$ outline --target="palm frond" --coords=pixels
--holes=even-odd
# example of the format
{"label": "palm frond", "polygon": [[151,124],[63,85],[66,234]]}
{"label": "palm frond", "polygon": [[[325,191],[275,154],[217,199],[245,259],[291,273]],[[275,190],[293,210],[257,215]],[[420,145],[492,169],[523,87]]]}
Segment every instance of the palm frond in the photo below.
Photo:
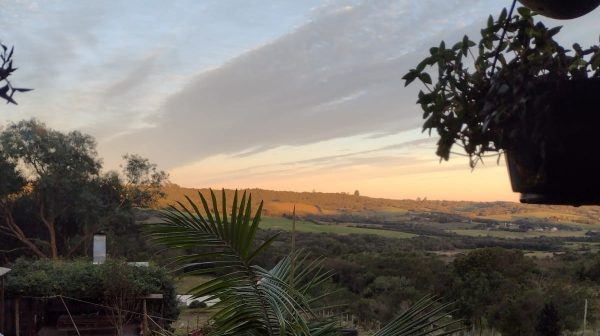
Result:
{"label": "palm frond", "polygon": [[464,328],[456,327],[449,330],[448,329],[460,323],[460,320],[452,320],[449,316],[452,312],[448,312],[448,308],[452,306],[452,303],[441,303],[432,296],[426,296],[414,304],[405,312],[397,317],[377,332],[372,336],[418,336],[435,335],[437,336],[450,335]]}
{"label": "palm frond", "polygon": [[[311,335],[326,329],[325,325],[313,323],[314,315],[310,308],[310,303],[305,294],[310,287],[305,282],[299,291],[289,282],[291,258],[297,261],[302,257],[298,255],[282,259],[272,270],[267,270],[252,264],[255,258],[269,246],[277,238],[276,234],[257,246],[253,245],[260,220],[262,209],[262,201],[253,216],[250,197],[244,192],[240,201],[236,190],[230,214],[227,211],[225,191],[222,192],[220,209],[215,194],[211,189],[210,194],[211,208],[208,200],[199,192],[201,207],[186,196],[187,203],[180,202],[161,213],[162,223],[148,224],[144,228],[152,240],[167,247],[195,251],[174,258],[172,262],[180,268],[189,269],[193,267],[192,274],[202,274],[219,272],[219,276],[190,290],[190,294],[196,297],[206,297],[210,300],[219,298],[219,303],[215,306],[218,310],[212,318],[215,322],[210,335]],[[320,262],[313,262],[298,275],[299,283],[315,272]],[[312,278],[312,285],[319,284],[326,279],[325,274]]]}
{"label": "palm frond", "polygon": [[[331,336],[340,334],[335,321],[319,319],[310,307],[324,295],[310,296],[314,289],[328,281],[333,274],[322,269],[323,258],[313,258],[302,250],[293,252],[278,262],[272,269],[268,270],[253,264],[256,257],[270,246],[277,237],[276,234],[260,244],[254,244],[262,210],[262,201],[253,216],[250,196],[244,192],[240,200],[236,190],[230,212],[227,211],[227,200],[223,189],[220,209],[215,193],[210,189],[211,208],[207,199],[199,192],[200,206],[186,196],[187,203],[179,202],[161,213],[162,223],[145,224],[144,229],[152,240],[169,248],[180,249],[187,252],[174,258],[172,264],[190,274],[218,274],[217,277],[190,290],[195,297],[206,297],[205,301],[219,300],[214,307],[217,311],[211,318],[214,322],[208,335],[230,336],[256,336],[260,335],[279,336]],[[448,335],[455,331],[445,331],[459,322],[447,319],[449,304],[441,304],[432,297],[425,297],[374,335],[377,336],[395,336]]]}

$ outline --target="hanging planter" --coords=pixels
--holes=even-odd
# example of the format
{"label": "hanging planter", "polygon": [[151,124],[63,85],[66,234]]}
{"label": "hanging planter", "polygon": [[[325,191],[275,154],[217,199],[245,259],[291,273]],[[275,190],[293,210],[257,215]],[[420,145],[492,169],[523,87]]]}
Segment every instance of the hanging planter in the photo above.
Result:
{"label": "hanging planter", "polygon": [[[543,81],[537,89],[545,93],[549,98],[544,106],[529,106],[536,112],[534,118],[516,120],[512,128],[515,132],[517,141],[505,153],[513,191],[522,193],[521,201],[525,203],[583,205],[600,204],[600,157],[594,154],[598,140],[598,128],[600,124],[600,112],[598,102],[600,91],[600,78],[568,80],[559,81],[553,88]],[[543,134],[543,139],[531,137],[536,134]]]}
{"label": "hanging planter", "polygon": [[523,193],[522,202],[582,205],[580,204],[600,204],[600,159],[596,159],[597,129],[600,125],[599,97],[600,91],[600,49],[597,45],[585,49],[575,43],[571,51],[559,45],[554,39],[561,27],[548,28],[540,22],[534,22],[535,14],[523,6],[514,16],[505,9],[496,20],[490,16],[486,28],[482,29],[480,43],[475,43],[467,37],[450,47],[443,42],[438,46],[430,49],[430,55],[404,76],[407,85],[418,78],[427,88],[419,92],[418,102],[424,112],[424,130],[436,130],[440,137],[437,146],[437,155],[446,160],[454,153],[455,145],[463,148],[472,168],[490,156],[500,158],[501,153],[506,152],[513,190]]}
{"label": "hanging planter", "polygon": [[592,11],[600,5],[600,0],[519,0],[523,5],[545,16],[556,19],[573,19],[584,15]]}

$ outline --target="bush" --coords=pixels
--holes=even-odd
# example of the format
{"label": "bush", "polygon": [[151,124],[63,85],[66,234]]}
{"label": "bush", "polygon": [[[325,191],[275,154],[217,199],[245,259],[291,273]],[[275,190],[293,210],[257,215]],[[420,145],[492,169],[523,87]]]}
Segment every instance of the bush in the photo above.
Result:
{"label": "bush", "polygon": [[172,279],[164,269],[155,266],[145,267],[130,266],[123,261],[113,260],[97,266],[86,260],[68,261],[45,259],[35,260],[19,259],[8,267],[12,269],[6,278],[6,294],[7,298],[23,296],[39,297],[62,296],[86,300],[94,302],[104,303],[111,297],[125,293],[137,297],[158,293],[163,294],[164,308],[160,304],[149,303],[148,309],[150,314],[160,314],[162,307],[164,317],[168,319],[176,319],[179,314],[174,284]]}

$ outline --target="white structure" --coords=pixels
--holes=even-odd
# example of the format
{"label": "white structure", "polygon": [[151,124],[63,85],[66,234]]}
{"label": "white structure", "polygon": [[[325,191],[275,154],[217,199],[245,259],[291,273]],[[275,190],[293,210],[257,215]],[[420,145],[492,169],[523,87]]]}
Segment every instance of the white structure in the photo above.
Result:
{"label": "white structure", "polygon": [[204,296],[196,298],[195,299],[193,295],[177,295],[177,299],[180,304],[183,305],[188,306],[194,301],[198,301],[205,302],[208,308],[209,307],[210,307],[221,301],[218,298],[216,299],[206,301],[207,297],[209,296]]}
{"label": "white structure", "polygon": [[103,264],[106,260],[106,235],[102,234],[95,234],[93,237],[93,264]]}

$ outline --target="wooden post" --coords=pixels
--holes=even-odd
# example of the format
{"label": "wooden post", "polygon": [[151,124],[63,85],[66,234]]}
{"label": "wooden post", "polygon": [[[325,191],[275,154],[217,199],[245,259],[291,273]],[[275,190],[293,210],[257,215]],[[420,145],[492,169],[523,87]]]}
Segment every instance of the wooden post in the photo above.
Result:
{"label": "wooden post", "polygon": [[293,220],[292,224],[291,245],[291,252],[290,254],[292,258],[291,263],[291,272],[289,281],[290,287],[295,288],[295,265],[295,246],[296,224],[296,212],[295,205],[294,203],[293,210]]}
{"label": "wooden post", "polygon": [[147,309],[147,303],[145,297],[143,300],[143,334],[144,336],[149,335],[148,328]]}
{"label": "wooden post", "polygon": [[20,299],[18,296],[15,300],[15,334],[16,336],[20,336],[20,314],[19,302],[20,304]]}
{"label": "wooden post", "polygon": [[582,335],[585,335],[586,329],[587,315],[588,301],[589,300],[585,299],[584,309],[583,326],[583,331]]}

